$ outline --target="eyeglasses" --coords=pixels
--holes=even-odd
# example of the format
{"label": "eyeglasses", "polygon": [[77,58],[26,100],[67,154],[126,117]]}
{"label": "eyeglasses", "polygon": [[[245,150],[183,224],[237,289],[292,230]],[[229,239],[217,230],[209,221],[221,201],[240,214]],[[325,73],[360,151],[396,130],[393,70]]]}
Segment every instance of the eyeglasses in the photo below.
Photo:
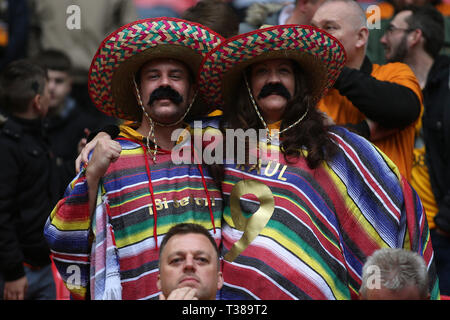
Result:
{"label": "eyeglasses", "polygon": [[399,31],[410,32],[414,30],[415,29],[407,28],[408,29],[402,28],[398,28],[392,25],[389,25],[386,30],[386,31],[388,34],[392,34],[395,31]]}

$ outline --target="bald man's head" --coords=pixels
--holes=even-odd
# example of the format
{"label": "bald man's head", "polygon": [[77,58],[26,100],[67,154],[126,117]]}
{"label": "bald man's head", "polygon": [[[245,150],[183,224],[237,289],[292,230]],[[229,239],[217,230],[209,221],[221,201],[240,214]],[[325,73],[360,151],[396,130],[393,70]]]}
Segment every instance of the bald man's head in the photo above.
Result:
{"label": "bald man's head", "polygon": [[369,31],[366,25],[366,17],[365,13],[358,3],[352,0],[327,0],[317,10],[313,16],[311,24],[324,30],[338,39],[343,45],[347,54],[347,66],[359,69],[364,59],[368,38]]}

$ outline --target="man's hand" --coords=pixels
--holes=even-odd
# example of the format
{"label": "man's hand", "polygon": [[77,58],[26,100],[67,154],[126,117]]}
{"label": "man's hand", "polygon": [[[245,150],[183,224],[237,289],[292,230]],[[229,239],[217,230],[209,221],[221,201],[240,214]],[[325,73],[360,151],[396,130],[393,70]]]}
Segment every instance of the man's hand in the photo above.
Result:
{"label": "man's hand", "polygon": [[195,288],[187,287],[181,287],[183,288],[178,288],[172,291],[167,298],[165,297],[163,293],[160,293],[159,298],[161,300],[197,300],[199,299],[195,296],[197,291]]}
{"label": "man's hand", "polygon": [[99,140],[97,141],[91,158],[88,163],[85,174],[88,186],[89,208],[91,215],[94,213],[96,201],[96,197],[100,180],[106,172],[110,164],[118,159],[120,155],[122,149],[120,144],[116,141],[112,140],[108,138],[108,139]]}
{"label": "man's hand", "polygon": [[[107,133],[103,132],[99,132],[89,143],[84,142],[85,145],[84,145],[77,158],[75,162],[75,169],[77,174],[79,173],[80,169],[81,163],[87,163],[88,161],[88,157],[90,153],[95,147],[97,144],[97,142],[102,140],[107,141],[112,141],[111,137]],[[79,147],[80,149],[82,141],[81,142],[80,140]]]}
{"label": "man's hand", "polygon": [[119,157],[122,149],[120,144],[116,141],[106,138],[108,139],[100,139],[96,141],[96,145],[91,158],[88,163],[86,170],[86,178],[92,182],[97,183],[100,179],[106,172],[108,168],[111,163],[116,161]]}
{"label": "man's hand", "polygon": [[5,281],[3,294],[4,300],[24,300],[27,288],[28,288],[28,282],[26,276],[23,276],[23,277],[13,281]]}
{"label": "man's hand", "polygon": [[397,128],[393,129],[388,129],[381,126],[376,122],[367,118],[367,119],[364,120],[367,122],[370,132],[370,139],[368,139],[372,142],[383,139],[393,134],[394,134],[401,130]]}

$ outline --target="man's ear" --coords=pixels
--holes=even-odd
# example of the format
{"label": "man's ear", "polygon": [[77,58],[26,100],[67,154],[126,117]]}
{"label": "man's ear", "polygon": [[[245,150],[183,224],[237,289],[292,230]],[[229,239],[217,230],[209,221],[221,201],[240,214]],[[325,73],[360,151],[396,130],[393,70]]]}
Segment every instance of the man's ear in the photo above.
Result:
{"label": "man's ear", "polygon": [[222,288],[224,281],[222,272],[219,271],[218,273],[218,277],[217,290],[220,290]]}
{"label": "man's ear", "polygon": [[40,113],[42,109],[42,95],[40,94],[36,94],[32,100],[32,106],[33,112],[35,112]]}
{"label": "man's ear", "polygon": [[408,34],[409,46],[412,47],[413,47],[420,43],[424,41],[423,33],[421,29],[415,29]]}
{"label": "man's ear", "polygon": [[357,37],[358,35],[358,41],[357,39],[356,46],[357,48],[361,48],[365,47],[368,41],[369,35],[369,31],[367,27],[361,27],[358,32]]}
{"label": "man's ear", "polygon": [[161,285],[160,274],[158,274],[157,285],[158,290],[162,291],[161,290]]}

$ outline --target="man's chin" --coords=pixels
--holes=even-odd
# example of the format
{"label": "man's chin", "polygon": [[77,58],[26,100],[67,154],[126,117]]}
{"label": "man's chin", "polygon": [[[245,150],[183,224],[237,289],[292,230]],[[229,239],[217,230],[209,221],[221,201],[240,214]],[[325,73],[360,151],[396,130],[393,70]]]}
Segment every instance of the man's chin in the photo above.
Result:
{"label": "man's chin", "polygon": [[175,123],[179,121],[183,116],[183,114],[181,114],[177,112],[178,113],[163,114],[159,113],[156,115],[150,115],[153,120],[160,124],[165,125],[170,125]]}
{"label": "man's chin", "polygon": [[152,119],[161,124],[168,125],[172,124],[178,121],[182,118],[184,114],[184,109],[182,113],[181,111],[181,107],[172,105],[157,105],[159,106],[152,107],[152,108],[149,114]]}
{"label": "man's chin", "polygon": [[178,288],[186,287],[197,288],[200,286],[200,282],[194,279],[189,279],[187,280],[183,280],[179,283]]}

